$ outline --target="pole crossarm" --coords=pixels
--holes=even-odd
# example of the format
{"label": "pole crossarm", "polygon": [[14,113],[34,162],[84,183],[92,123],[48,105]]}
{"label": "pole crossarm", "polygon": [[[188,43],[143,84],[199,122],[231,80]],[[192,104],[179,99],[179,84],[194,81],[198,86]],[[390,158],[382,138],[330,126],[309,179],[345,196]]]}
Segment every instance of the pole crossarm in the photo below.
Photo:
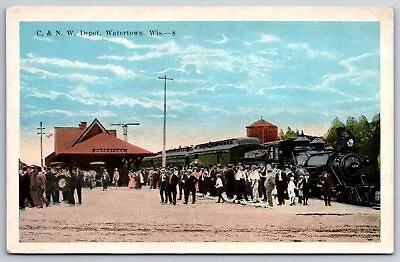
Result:
{"label": "pole crossarm", "polygon": [[41,165],[42,169],[44,167],[43,162],[43,134],[45,133],[42,131],[46,129],[43,127],[43,123],[41,121],[40,123],[40,127],[39,127],[35,129],[39,130],[37,134],[40,135],[40,153],[41,161]]}
{"label": "pole crossarm", "polygon": [[127,138],[128,132],[128,126],[134,125],[137,126],[141,124],[137,122],[133,123],[121,123],[111,124],[111,126],[122,126],[123,130],[124,141],[127,142],[128,142],[128,136]]}

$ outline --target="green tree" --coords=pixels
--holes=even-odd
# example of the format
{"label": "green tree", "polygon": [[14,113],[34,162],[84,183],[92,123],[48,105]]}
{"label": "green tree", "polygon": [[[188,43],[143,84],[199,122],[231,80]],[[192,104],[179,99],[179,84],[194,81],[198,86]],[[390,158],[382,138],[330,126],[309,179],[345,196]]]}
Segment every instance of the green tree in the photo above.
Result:
{"label": "green tree", "polygon": [[371,132],[370,125],[367,118],[363,115],[359,118],[358,124],[355,135],[358,151],[359,154],[363,157],[370,157],[371,151]]}
{"label": "green tree", "polygon": [[291,139],[289,138],[296,139],[298,136],[295,131],[293,131],[289,126],[285,135],[285,139]]}
{"label": "green tree", "polygon": [[358,125],[358,121],[353,117],[349,116],[346,122],[346,129],[352,132],[354,136],[355,134],[356,136]]}
{"label": "green tree", "polygon": [[329,146],[335,149],[339,148],[338,147],[337,131],[336,129],[340,127],[345,127],[344,123],[343,123],[336,117],[333,121],[325,137],[324,138],[325,141],[327,146]]}
{"label": "green tree", "polygon": [[380,170],[380,114],[376,114],[373,118],[370,124],[371,137],[370,142],[370,151],[369,149],[371,165],[375,168],[376,172]]}

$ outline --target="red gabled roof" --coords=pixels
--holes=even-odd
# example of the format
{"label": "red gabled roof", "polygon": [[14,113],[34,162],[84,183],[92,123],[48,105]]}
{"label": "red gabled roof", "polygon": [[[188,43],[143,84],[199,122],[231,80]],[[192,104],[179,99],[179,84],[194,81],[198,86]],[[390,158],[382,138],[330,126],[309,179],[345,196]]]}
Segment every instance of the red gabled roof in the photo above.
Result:
{"label": "red gabled roof", "polygon": [[76,140],[84,131],[84,129],[77,128],[71,127],[55,127],[55,136],[54,134],[55,142],[54,141],[55,149],[55,153],[57,154],[61,152],[66,150],[66,149],[71,147],[72,145]]}
{"label": "red gabled roof", "polygon": [[128,154],[151,155],[154,153],[128,143],[116,137],[116,130],[106,130],[100,122],[96,119],[86,128],[79,127],[55,127],[55,155],[62,154]]}
{"label": "red gabled roof", "polygon": [[86,140],[98,134],[103,133],[109,134],[109,133],[97,119],[94,119],[93,121],[84,131],[76,140],[73,145],[77,144]]}
{"label": "red gabled roof", "polygon": [[246,128],[251,127],[266,126],[275,126],[275,125],[269,122],[262,119],[259,120],[253,123],[249,126]]}
{"label": "red gabled roof", "polygon": [[[123,154],[134,154],[146,156],[149,155],[153,155],[153,153],[137,146],[128,143],[122,140],[115,137],[111,134],[103,133],[94,136],[84,141],[79,143],[64,151],[58,153],[73,154],[118,154],[116,155]],[[106,151],[109,149],[117,149],[117,151]],[[104,150],[104,152],[101,151]]]}

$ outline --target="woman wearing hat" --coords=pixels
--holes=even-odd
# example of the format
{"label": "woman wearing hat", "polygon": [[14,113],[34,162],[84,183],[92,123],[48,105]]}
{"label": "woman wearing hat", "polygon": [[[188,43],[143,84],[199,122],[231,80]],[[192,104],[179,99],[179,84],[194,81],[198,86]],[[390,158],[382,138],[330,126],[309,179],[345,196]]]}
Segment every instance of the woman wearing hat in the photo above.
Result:
{"label": "woman wearing hat", "polygon": [[252,199],[254,203],[260,202],[259,201],[259,192],[258,190],[260,177],[259,172],[256,166],[252,164],[251,168],[252,170],[250,171],[249,178],[251,183],[252,195]]}
{"label": "woman wearing hat", "polygon": [[131,189],[135,188],[135,176],[133,172],[133,170],[129,170],[128,174],[129,180],[128,186],[130,190]]}

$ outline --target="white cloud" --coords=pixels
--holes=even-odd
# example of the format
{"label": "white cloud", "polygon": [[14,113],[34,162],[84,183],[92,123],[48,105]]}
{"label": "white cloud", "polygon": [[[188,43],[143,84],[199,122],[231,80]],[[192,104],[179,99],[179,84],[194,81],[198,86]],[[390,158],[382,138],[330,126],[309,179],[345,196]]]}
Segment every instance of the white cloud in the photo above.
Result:
{"label": "white cloud", "polygon": [[325,88],[330,88],[330,85],[336,81],[341,80],[347,80],[354,85],[360,85],[369,79],[379,76],[379,70],[375,69],[374,70],[361,68],[353,64],[363,59],[375,56],[379,56],[380,53],[374,52],[372,53],[366,53],[356,56],[350,57],[346,59],[340,61],[339,64],[345,67],[346,72],[339,73],[325,74],[323,83],[318,87]]}
{"label": "white cloud", "polygon": [[86,35],[78,35],[79,38],[95,41],[107,41],[119,44],[124,46],[127,48],[131,49],[136,48],[136,45],[131,41],[125,38],[117,37],[112,37],[110,38],[104,37],[97,35],[90,36]]}
{"label": "white cloud", "polygon": [[114,112],[106,110],[94,111],[83,110],[77,111],[73,111],[58,109],[48,109],[46,110],[35,107],[26,107],[29,111],[25,112],[23,116],[26,117],[34,116],[39,115],[64,115],[70,117],[76,116],[80,116],[101,117],[112,117],[119,116]]}
{"label": "white cloud", "polygon": [[73,61],[71,60],[56,58],[36,57],[31,54],[28,58],[22,59],[20,60],[22,65],[25,66],[28,64],[33,64],[37,65],[38,64],[50,66],[66,67],[67,68],[79,69],[102,70],[111,72],[121,77],[135,77],[138,75],[134,71],[128,70],[121,66],[112,64],[89,64],[89,63],[76,60]]}
{"label": "white cloud", "polygon": [[47,37],[43,37],[33,36],[34,41],[35,40],[49,42],[54,42],[53,39]]}
{"label": "white cloud", "polygon": [[[156,118],[163,118],[164,116],[164,114],[150,114],[152,115],[148,115],[148,116]],[[168,114],[168,116],[167,114],[168,118],[176,118],[179,116],[176,114]]]}
{"label": "white cloud", "polygon": [[105,110],[101,110],[99,111],[90,112],[88,111],[81,111],[80,110],[79,115],[84,115],[88,116],[100,118],[98,117],[116,117],[119,115],[114,112]]}
{"label": "white cloud", "polygon": [[304,51],[308,57],[313,58],[321,57],[325,57],[329,59],[335,59],[336,57],[336,55],[334,53],[323,50],[325,51],[322,51],[316,50],[310,47],[310,45],[306,43],[291,43],[286,46],[289,48],[298,51]]}
{"label": "white cloud", "polygon": [[122,60],[131,61],[139,61],[152,59],[156,58],[160,58],[164,56],[165,54],[166,53],[158,52],[149,52],[142,55],[141,54],[137,54],[126,56],[108,55],[104,55],[97,57],[98,59],[105,60],[111,60],[124,61]]}
{"label": "white cloud", "polygon": [[22,65],[21,65],[20,69],[35,75],[41,76],[39,77],[44,78],[53,78],[66,79],[74,81],[83,82],[94,83],[98,83],[104,81],[109,79],[106,77],[100,77],[92,75],[82,74],[77,73],[67,74],[62,74],[50,72],[49,71],[33,67]]}
{"label": "white cloud", "polygon": [[[171,67],[160,72],[166,72],[172,70],[185,73],[189,73],[189,67],[193,66],[196,73],[201,75],[205,69],[212,70],[217,70],[231,72],[246,72],[251,74],[250,77],[256,77],[254,76],[264,77],[263,73],[279,67],[278,63],[267,59],[262,55],[277,55],[276,50],[268,49],[261,52],[261,56],[252,54],[244,55],[241,53],[234,54],[224,49],[210,48],[197,45],[181,46],[177,45],[173,40],[166,43],[154,45],[136,45],[136,48],[145,48],[151,50],[145,53],[124,56],[116,55],[102,55],[97,58],[102,59],[121,61],[137,61],[163,57],[164,56],[174,56],[179,62],[179,67]],[[269,38],[265,36],[264,41]]]}
{"label": "white cloud", "polygon": [[49,115],[60,114],[65,115],[69,117],[76,115],[76,113],[71,111],[63,110],[59,109],[55,109],[43,110],[36,109],[33,111],[29,111],[25,113],[24,112],[24,116],[28,116],[45,115]]}
{"label": "white cloud", "polygon": [[181,79],[174,79],[173,81],[180,84],[202,84],[207,83],[207,80],[196,78],[188,78],[184,79],[185,78]]}
{"label": "white cloud", "polygon": [[261,34],[260,40],[258,42],[266,43],[267,42],[279,42],[281,39],[276,35],[265,34]]}
{"label": "white cloud", "polygon": [[164,70],[158,72],[158,74],[165,74],[170,71],[182,72],[183,73],[187,74],[189,73],[185,70],[184,70],[183,66],[180,68],[173,68],[175,67],[168,68]]}
{"label": "white cloud", "polygon": [[223,38],[220,40],[205,40],[205,42],[208,42],[214,44],[223,44],[228,42],[230,40],[224,35],[226,34],[222,34],[221,37]]}
{"label": "white cloud", "polygon": [[175,41],[171,41],[163,42],[160,44],[149,44],[143,45],[137,44],[132,41],[125,38],[117,37],[105,37],[94,35],[96,36],[90,36],[84,35],[82,36],[78,36],[83,39],[95,41],[105,41],[114,43],[122,45],[127,48],[130,49],[147,49],[159,51],[168,51],[172,52],[177,46],[176,42]]}
{"label": "white cloud", "polygon": [[34,88],[30,88],[30,89],[26,91],[26,97],[32,97],[43,98],[47,98],[53,100],[57,98],[62,95],[63,95],[63,93],[51,90],[47,90],[46,92],[39,91],[39,90]]}
{"label": "white cloud", "polygon": [[192,36],[190,35],[187,35],[183,36],[183,39],[188,40],[188,39],[192,39]]}
{"label": "white cloud", "polygon": [[258,55],[268,55],[277,56],[278,54],[277,49],[273,48],[274,49],[264,49],[260,51],[257,52]]}
{"label": "white cloud", "polygon": [[266,43],[279,42],[281,41],[280,37],[276,35],[266,34],[261,34],[258,40],[254,41],[243,41],[243,44],[246,45],[250,45],[256,43]]}

